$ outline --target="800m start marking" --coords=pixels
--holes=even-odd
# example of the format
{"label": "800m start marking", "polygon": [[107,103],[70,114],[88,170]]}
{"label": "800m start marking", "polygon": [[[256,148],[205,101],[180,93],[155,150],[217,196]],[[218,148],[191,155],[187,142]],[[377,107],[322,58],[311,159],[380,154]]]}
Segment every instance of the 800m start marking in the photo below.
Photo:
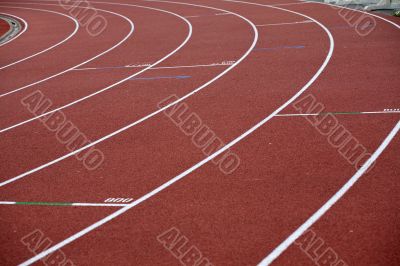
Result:
{"label": "800m start marking", "polygon": [[133,201],[133,198],[109,198],[107,199],[103,202],[112,203],[127,203]]}

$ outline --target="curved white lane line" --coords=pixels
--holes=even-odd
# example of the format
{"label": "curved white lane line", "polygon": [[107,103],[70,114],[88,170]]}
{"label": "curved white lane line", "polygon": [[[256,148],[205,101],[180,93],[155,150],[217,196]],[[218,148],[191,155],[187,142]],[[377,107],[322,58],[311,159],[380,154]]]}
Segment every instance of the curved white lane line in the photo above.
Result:
{"label": "curved white lane line", "polygon": [[[96,8],[98,10],[118,16],[122,18],[127,21],[130,25],[131,27],[129,33],[120,41],[116,44],[110,48],[95,56],[79,64],[69,68],[63,71],[43,79],[8,92],[0,95],[0,98],[20,91],[30,87],[41,83],[63,74],[81,66],[96,59],[113,50],[127,40],[132,34],[134,30],[134,23],[128,18],[120,14],[110,11]],[[53,4],[31,3],[24,3],[18,2],[16,3],[11,3],[14,4],[22,4],[43,5],[55,5]],[[88,9],[90,7],[79,7],[82,8]],[[5,3],[7,2],[3,2],[1,3]]]}
{"label": "curved white lane line", "polygon": [[400,122],[399,120],[395,126],[377,149],[372,155],[356,173],[323,205],[309,218],[280,244],[266,257],[257,265],[262,266],[269,265],[277,258],[290,246],[305,232],[316,222],[335,204],[342,198],[345,194],[360,178],[377,159],[386,148],[400,130]]}
{"label": "curved white lane line", "polygon": [[[238,14],[232,12],[217,8],[198,5],[190,4],[185,5],[189,5],[211,9],[219,11],[225,11],[242,19],[248,23],[253,28],[254,34],[254,39],[252,44],[248,50],[244,53],[240,59],[223,71],[215,77],[196,89],[175,101],[136,121],[95,141],[94,141],[83,147],[40,166],[26,172],[17,176],[7,180],[0,183],[0,188],[6,185],[16,181],[24,177],[48,167],[72,156],[95,145],[104,141],[132,127],[137,125],[150,118],[162,112],[172,106],[182,101],[198,92],[217,80],[223,76],[230,71],[240,63],[248,56],[255,46],[258,39],[258,32],[256,26],[250,21],[246,18]],[[185,42],[186,43],[188,38],[184,43],[173,52],[170,55],[181,48]],[[190,22],[186,19],[182,17],[186,22],[190,25]],[[184,3],[170,2],[166,3],[171,3],[182,4]],[[117,3],[120,5],[125,5],[132,6],[129,4],[123,4]],[[160,2],[165,2],[167,1],[157,1]],[[190,29],[190,36],[191,34],[191,27]],[[116,4],[115,2],[110,4]]]}
{"label": "curved white lane line", "polygon": [[[192,92],[172,103],[162,108],[158,111],[153,113],[142,119],[137,121],[132,124],[117,131],[107,136],[100,140],[95,141],[93,144],[94,145],[111,137],[157,114],[190,96],[204,88],[221,77],[227,73],[231,70],[241,62],[248,56],[255,46],[258,39],[258,32],[256,26],[250,21],[246,18],[238,14],[221,9],[206,6],[173,2],[166,2],[169,3],[183,4],[193,6],[206,8],[220,11],[229,13],[233,15],[237,16],[245,21],[250,24],[254,32],[254,39],[252,44],[245,54],[237,61],[217,76]],[[57,244],[43,252],[38,254],[32,258],[21,264],[22,265],[29,265],[37,261],[65,245],[86,234],[105,223],[119,215],[123,213],[120,208],[120,210],[113,214],[105,218],[91,226],[81,231],[69,238]],[[67,155],[47,164],[48,165],[44,167],[36,168],[39,170],[71,156],[76,152]],[[88,145],[84,147],[83,146],[82,150],[91,146]],[[124,211],[129,209],[134,206],[126,206],[129,208]]]}
{"label": "curved white lane line", "polygon": [[[313,82],[317,79],[327,65],[333,53],[334,45],[333,37],[327,28],[319,22],[303,14],[281,8],[275,8],[277,9],[300,15],[314,21],[316,23],[327,33],[330,41],[330,48],[325,61],[309,82],[297,93],[285,103],[277,109],[271,114],[241,135],[213,154],[193,166],[160,186],[124,207],[111,214],[73,235],[53,246],[47,250],[40,253],[20,265],[29,265],[41,259],[51,253],[59,249],[112,220],[132,208],[157,194],[180,180],[186,176],[222,153],[249,135],[268,121],[291,103],[305,91],[310,87]],[[250,50],[245,54],[247,55],[254,47],[258,37],[258,32],[256,26],[246,18],[242,17],[245,20],[252,25],[255,36],[255,41]],[[180,4],[195,6],[201,6],[199,5],[184,3],[177,3]],[[212,9],[233,13],[228,11],[219,9],[212,7]],[[162,2],[175,3],[177,2],[159,1],[154,2]],[[173,103],[173,105],[179,102],[179,100]],[[239,60],[241,61],[246,57],[243,57]],[[164,110],[172,105],[168,105]]]}
{"label": "curved white lane line", "polygon": [[[106,91],[136,76],[141,74],[159,64],[175,53],[188,41],[192,34],[192,27],[189,21],[185,18],[175,13],[160,9],[148,7],[137,5],[130,5],[130,6],[148,9],[157,11],[162,12],[173,15],[185,21],[188,26],[189,24],[189,34],[185,42],[173,51],[164,57],[154,63],[135,73],[119,81],[86,96],[59,107],[51,110],[42,114],[15,124],[2,129],[0,129],[0,133],[3,133],[12,129],[28,123],[50,114],[55,112],[61,110],[65,109],[71,106],[88,99],[96,95]],[[109,2],[99,2],[91,1],[91,3],[114,4]],[[124,5],[126,4],[115,3],[115,5]],[[55,5],[53,4],[44,4],[47,5]]]}
{"label": "curved white lane line", "polygon": [[[7,180],[0,183],[0,187],[4,186],[15,181],[40,170],[48,167],[56,163],[74,155],[78,153],[83,150],[90,148],[96,144],[101,142],[118,134],[137,124],[138,124],[159,113],[166,108],[163,108],[146,116],[135,122],[124,127],[89,144],[75,151],[58,158],[45,164],[24,173],[13,178]],[[129,6],[145,8],[153,10],[159,11],[173,15],[183,20],[187,24],[188,28],[188,34],[183,42],[174,50],[156,62],[142,70],[130,76],[123,80],[128,80],[128,79],[141,73],[148,69],[149,69],[165,60],[177,52],[188,42],[192,35],[192,26],[190,22],[184,17],[169,11],[164,10],[156,8],[141,6],[130,4],[117,3],[103,2],[92,2],[93,3],[103,3],[114,5]],[[232,67],[228,68],[232,70]],[[227,71],[222,72],[226,73]],[[120,83],[124,81],[120,81]]]}
{"label": "curved white lane line", "polygon": [[28,25],[29,25],[25,20],[15,15],[2,12],[0,13],[8,16],[13,17],[20,21],[24,24],[24,27],[22,31],[13,38],[1,44],[0,43],[0,47],[11,42],[15,40],[20,36],[28,29]]}
{"label": "curved white lane line", "polygon": [[[269,265],[277,258],[290,246],[305,232],[316,222],[338,201],[342,198],[345,194],[360,178],[377,159],[393,139],[400,130],[400,121],[398,121],[396,125],[373,154],[355,174],[351,177],[349,181],[344,184],[335,194],[298,228],[281,243],[257,265],[264,266]],[[400,26],[393,22],[382,17],[366,12],[360,10],[356,10],[356,11],[367,14],[382,20],[391,24],[400,30]],[[305,1],[305,2],[323,4],[340,8],[348,9],[354,11],[354,9],[344,7],[340,7],[325,3]],[[270,7],[272,6],[258,4],[254,3],[247,3],[257,5],[261,6]]]}
{"label": "curved white lane line", "polygon": [[1,7],[6,7],[10,8],[23,9],[41,11],[45,12],[52,13],[64,16],[72,20],[75,24],[75,28],[73,32],[71,34],[61,41],[41,51],[19,60],[4,66],[1,66],[0,69],[1,70],[11,66],[27,60],[41,54],[46,52],[58,46],[67,41],[75,35],[79,28],[79,24],[77,20],[74,18],[65,14],[50,10],[39,9],[33,8],[18,7],[6,6],[0,6]]}

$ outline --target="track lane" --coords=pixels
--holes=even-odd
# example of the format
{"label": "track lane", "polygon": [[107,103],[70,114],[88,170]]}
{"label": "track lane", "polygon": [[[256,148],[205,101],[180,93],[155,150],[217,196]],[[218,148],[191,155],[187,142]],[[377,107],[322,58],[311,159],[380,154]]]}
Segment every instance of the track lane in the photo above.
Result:
{"label": "track lane", "polygon": [[[28,9],[31,10],[37,11],[48,12],[58,14],[62,16],[64,16],[70,19],[74,22],[75,26],[74,30],[66,37],[60,41],[40,51],[18,60],[3,66],[0,66],[0,70],[1,70],[19,63],[29,59],[46,52],[69,40],[78,31],[79,25],[78,21],[70,16],[57,12],[47,10],[39,9]],[[22,9],[26,9],[28,8],[14,7],[13,8]]]}
{"label": "track lane", "polygon": [[[357,184],[316,223],[310,229],[325,241],[325,246],[316,253],[322,253],[325,247],[329,246],[336,252],[337,256],[349,265],[397,265],[400,261],[399,251],[397,245],[399,235],[398,230],[398,214],[395,210],[400,208],[399,203],[400,188],[398,180],[399,166],[395,158],[399,155],[400,139],[398,135],[389,148],[379,157],[379,162],[371,172],[361,177]],[[309,264],[310,260],[297,245],[291,245],[276,261],[275,265],[295,265],[300,263]]]}
{"label": "track lane", "polygon": [[[167,32],[163,33],[172,38],[168,41],[172,41],[173,46],[170,47],[166,46],[161,50],[164,55],[160,60],[160,55],[156,54],[155,53],[153,60],[159,60],[152,64],[155,65],[171,56],[177,52],[184,46],[185,46],[191,37],[191,32],[192,32],[190,23],[188,22],[187,21],[187,26],[182,28],[182,33],[184,34],[180,40],[176,40],[175,37]],[[44,136],[40,136],[41,142],[36,142],[40,145],[47,145],[54,140],[55,140],[54,135],[49,138],[46,139],[48,131],[46,130],[43,131],[43,128],[40,127],[40,130],[47,134],[43,137]],[[173,18],[173,21],[178,22],[182,25],[182,21],[183,19],[178,16],[179,15],[171,16],[171,14],[175,14],[167,11],[164,12],[168,15],[168,16]],[[1,145],[6,145],[3,147],[7,146],[12,143],[16,144],[18,143],[13,141],[17,140],[19,139],[14,137],[12,134],[10,139],[9,137],[9,141],[5,141],[5,139],[2,140],[4,140]],[[52,149],[53,150],[49,153],[51,154],[54,152],[65,153],[65,147],[58,145],[61,143],[56,144],[57,148],[56,150]],[[38,155],[42,153],[40,152],[44,152],[44,157],[40,158],[40,156],[38,157],[39,161],[37,162],[43,162],[43,158],[47,158],[49,154],[46,155],[45,149],[40,149],[39,154],[35,154]],[[37,146],[33,143],[37,141],[35,139],[31,139],[25,143],[29,145],[28,146]],[[141,46],[145,45],[147,48],[147,43],[149,43],[145,40],[142,40],[142,42]],[[160,25],[156,25],[158,29],[162,30],[164,29]],[[167,44],[167,40],[165,39],[164,38],[164,42],[165,46]],[[132,48],[128,46],[124,48],[132,50]],[[28,128],[29,132],[28,135],[31,135],[31,129]],[[20,149],[15,147],[15,151],[21,151]],[[7,168],[8,170],[12,170],[13,166],[9,165],[12,167]],[[131,104],[127,106],[129,110],[131,108]],[[129,119],[129,112],[127,115],[126,119]],[[111,125],[113,130],[116,126]],[[133,55],[135,55],[136,50],[133,51]],[[125,94],[121,95],[121,96],[126,98]],[[17,167],[18,167],[17,164],[11,164],[13,165]],[[149,16],[145,13],[145,18]],[[110,74],[115,76],[115,73],[110,73]],[[151,12],[152,8],[148,8]],[[157,31],[153,33],[157,35]],[[31,150],[37,152],[38,150],[34,149],[36,150]],[[171,25],[167,24],[166,24],[167,27]],[[86,74],[89,75],[93,75],[90,73]],[[112,105],[114,105],[114,102],[112,101]],[[27,146],[26,147],[22,149],[24,149],[25,151]],[[150,37],[154,37],[151,34]],[[79,117],[82,117],[80,113]],[[4,171],[7,171],[5,168]],[[122,6],[123,8],[126,6]],[[91,85],[90,83],[87,85]],[[128,11],[125,12],[129,12],[129,9]],[[128,70],[131,71],[132,73],[132,70]],[[101,72],[100,74],[97,75],[101,75]],[[146,70],[146,68],[143,69]],[[126,108],[125,111],[126,113]]]}
{"label": "track lane", "polygon": [[[157,90],[154,90],[155,94],[158,98],[153,99],[153,93],[147,100],[152,102],[151,106],[147,101],[143,101],[142,110],[138,112],[137,121],[132,124],[128,124],[127,128],[122,128],[122,130],[115,131],[116,126],[112,123],[107,123],[108,128],[103,129],[101,126],[105,126],[101,123],[94,128],[88,127],[85,125],[89,125],[86,121],[82,119],[81,114],[88,108],[81,110],[78,109],[76,113],[73,112],[65,114],[80,127],[82,127],[83,132],[91,139],[94,141],[89,145],[93,146],[97,142],[101,142],[121,132],[126,130],[126,129],[142,122],[161,112],[156,107],[157,102],[163,98],[168,95],[168,91],[164,92],[161,99],[157,94]],[[90,109],[99,107],[106,106],[103,112],[94,113],[98,118],[98,114],[102,114],[102,117],[105,112],[109,112],[106,107],[112,107],[114,103],[113,99],[115,98],[123,100],[122,98],[126,98],[121,106],[121,111],[115,114],[111,113],[111,115],[115,115],[114,119],[110,119],[110,121],[119,121],[115,119],[120,119],[119,116],[123,116],[124,121],[120,121],[123,122],[117,128],[125,125],[128,123],[132,123],[132,117],[131,113],[132,109],[132,102],[128,100],[132,98],[138,94],[134,91],[132,91],[131,97],[125,97],[127,96],[125,92],[122,93],[117,90],[115,92],[111,92],[114,96],[105,98],[96,98],[99,99],[94,106],[90,105]],[[25,161],[33,166],[39,164],[43,164],[43,158],[50,160],[54,159],[54,154],[50,154],[55,148],[50,148],[49,141],[53,142],[55,140],[54,137],[50,136],[48,131],[38,124],[37,130],[38,128],[44,134],[45,138],[38,139],[38,145],[45,145],[51,149],[52,151],[47,151],[44,153],[42,158],[35,156],[38,160],[32,161],[32,157],[28,160]],[[215,80],[229,72],[235,65],[232,65],[225,69],[216,71],[214,70],[205,76],[205,80],[203,77],[196,81],[195,79],[196,84],[203,86],[196,91],[198,91],[206,86],[201,85],[205,82],[210,83]],[[246,40],[244,43],[245,46],[240,50],[241,54],[246,53],[240,57],[244,58],[250,51],[249,47],[252,43]],[[196,43],[192,47],[188,47],[185,53],[190,59],[191,56],[191,50],[195,48],[198,49]],[[193,87],[185,88],[186,97],[188,97],[196,92],[195,90],[193,93]],[[56,144],[58,150],[55,150],[58,154],[65,154],[65,147]],[[6,171],[10,171],[9,173],[13,173],[11,171],[19,171],[20,166],[14,164],[17,168],[13,169],[13,167],[8,167]],[[218,51],[214,51],[214,55],[219,60],[218,54],[221,50],[216,50]],[[197,35],[197,41],[203,41],[202,35]],[[214,46],[207,44],[207,48],[212,52]],[[24,148],[20,149],[16,149],[14,146],[13,150],[18,152],[24,150]],[[93,134],[98,134],[93,136],[98,137],[98,138],[95,142],[92,138]],[[240,19],[236,18],[237,23],[243,23]],[[244,30],[247,31],[249,27],[245,25]],[[11,139],[20,139],[18,138],[14,138],[13,135],[10,135]],[[236,49],[232,52],[237,55]],[[36,139],[31,139],[29,140],[35,142]],[[74,115],[76,114],[76,117],[70,116],[71,114]],[[105,137],[104,138],[104,134],[110,134]],[[67,154],[68,157],[74,154]],[[201,54],[197,58],[202,58]],[[129,109],[123,109],[124,106]],[[236,65],[241,62],[237,61]],[[208,34],[208,30],[204,32]],[[214,78],[215,74],[218,77]],[[146,87],[144,91],[148,90]],[[109,103],[111,105],[104,105]],[[17,178],[13,180],[19,179],[20,177]],[[211,81],[207,81],[210,79],[211,77]],[[28,144],[32,146],[32,143]],[[43,149],[44,152],[47,149]],[[79,151],[75,151],[76,154]],[[160,84],[157,85],[159,88]],[[111,131],[113,133],[108,133]],[[4,144],[8,146],[5,142]],[[253,44],[255,44],[254,40]],[[22,130],[21,133],[26,134],[22,132]],[[21,155],[25,157],[25,155]]]}
{"label": "track lane", "polygon": [[[339,15],[338,9],[334,9],[328,5],[323,5],[316,3],[309,3],[306,5],[296,5],[289,8],[301,12],[305,12],[318,19],[324,19],[324,13],[329,12],[333,14],[327,25],[331,29],[333,33],[348,41],[336,55],[334,59],[335,64],[331,65],[327,74],[327,79],[320,81],[320,85],[325,90],[312,90],[312,93],[325,105],[328,110],[341,112],[342,110],[351,111],[382,111],[388,108],[396,108],[395,106],[399,104],[399,96],[397,87],[392,84],[396,78],[396,72],[400,67],[400,63],[394,59],[400,57],[400,53],[396,47],[396,43],[398,43],[400,26],[396,26],[380,19],[375,17],[377,24],[376,28],[368,35],[363,37],[359,37],[354,27],[343,27],[348,25],[342,16]],[[371,57],[369,60],[365,58],[365,65],[358,64],[358,61],[367,54],[377,55],[378,52],[379,58],[375,60],[378,56]],[[351,80],[351,82],[343,83],[338,82],[337,76],[347,80]],[[287,112],[292,113],[296,111],[290,108]],[[350,63],[346,64],[339,64],[348,60]],[[332,79],[337,80],[337,82],[331,82]],[[363,89],[371,87],[376,89]],[[367,67],[371,64],[375,67]],[[344,50],[353,51],[348,52]]]}
{"label": "track lane", "polygon": [[[11,16],[14,15],[17,20],[19,20],[23,28],[21,32],[17,36],[12,39],[13,42],[3,46],[0,46],[0,51],[2,52],[2,56],[0,60],[0,65],[5,66],[13,63],[45,49],[49,47],[51,43],[55,43],[62,39],[68,34],[65,33],[70,33],[74,31],[74,21],[68,22],[71,18],[62,16],[58,14],[39,10],[36,11],[32,10],[21,9],[18,5],[8,6],[0,2],[2,13],[6,13]],[[41,23],[37,20],[35,20],[35,13],[43,13],[43,20],[54,20],[54,23],[61,23],[66,22],[66,31],[54,31],[50,34],[52,28],[50,25]],[[25,44],[25,38],[29,41],[41,35],[40,39],[41,41],[34,42],[33,41],[29,47],[23,47]],[[29,21],[28,26],[23,26],[26,22],[25,20]]]}
{"label": "track lane", "polygon": [[[87,72],[69,72],[67,76],[64,76],[59,79],[53,80],[41,87],[42,92],[52,99],[53,104],[52,109],[47,112],[48,114],[57,110],[65,109],[90,98],[103,92],[111,89],[131,78],[147,70],[151,67],[149,65],[138,71],[129,71],[129,69],[121,70],[120,73],[116,70],[105,75],[101,75],[100,78],[93,81],[93,73]],[[127,45],[122,46],[122,51],[121,49],[114,51],[127,55],[121,58],[120,54],[112,53],[109,57],[105,57],[103,61],[96,62],[99,64],[105,64],[113,62],[117,65],[122,64],[127,64],[133,62],[130,60],[142,60],[145,62],[151,62],[151,66],[160,62],[158,55],[168,53],[172,50],[166,47],[157,46],[152,53],[143,54],[141,51],[147,47],[148,43],[145,38],[146,30],[150,31],[147,38],[151,38],[150,41],[155,38],[158,38],[157,34],[165,34],[166,30],[175,24],[169,24],[158,26],[158,32],[151,30],[148,23],[143,25],[140,36],[144,36],[139,41],[133,40],[134,45],[133,49]],[[5,109],[11,109],[18,108],[13,112],[11,117],[3,119],[4,123],[4,127],[1,132],[7,131],[19,126],[33,121],[38,118],[28,118],[33,116],[21,108],[20,99],[29,94],[23,94],[20,98],[16,98],[12,101],[7,101],[8,106]],[[146,19],[151,20],[156,19],[147,12],[143,12],[136,15],[136,19],[142,21]],[[60,94],[53,88],[62,86],[59,90],[68,90],[75,87],[73,92],[65,96]],[[153,11],[163,12],[168,15],[173,15],[177,17],[181,20],[185,19],[175,14],[170,14],[166,11],[149,8],[146,10]],[[131,6],[139,11],[146,7],[135,6]],[[78,79],[85,81],[80,82],[78,86],[73,82]],[[22,122],[16,123],[18,117],[21,117]],[[163,37],[168,39],[168,36]],[[95,86],[93,89],[93,82]],[[105,83],[106,85],[100,86]],[[170,57],[168,56],[162,59]],[[141,18],[138,17],[140,14]]]}
{"label": "track lane", "polygon": [[[113,30],[108,26],[99,36],[93,37],[85,29],[81,28],[75,36],[68,43],[68,50],[62,45],[62,51],[65,58],[61,63],[58,59],[61,47],[44,54],[31,60],[28,65],[23,64],[18,65],[11,69],[4,70],[0,73],[4,80],[2,92],[0,99],[22,91],[62,75],[79,66],[96,59],[118,47],[132,35],[134,28],[133,22],[127,18],[116,13],[105,10],[98,10],[101,11],[108,23],[118,23],[125,19],[125,24],[120,25],[118,31]],[[34,73],[37,75],[20,75],[20,73],[25,73],[29,68],[30,74]],[[74,51],[79,51],[86,45],[93,49],[84,49],[78,54]],[[62,8],[57,6],[49,7],[49,9],[58,9],[63,12]],[[43,60],[47,63],[47,67],[43,70]],[[82,63],[82,56],[87,59]],[[56,23],[54,27],[60,27]],[[110,39],[110,35],[115,37]],[[103,47],[107,47],[106,51]]]}
{"label": "track lane", "polygon": [[[19,246],[25,247],[21,241],[22,237],[37,230],[40,230],[52,242],[60,240],[54,235],[58,230],[56,225],[51,228],[43,225],[50,222],[54,225],[62,223],[67,223],[70,225],[64,230],[72,232],[81,229],[81,222],[75,217],[85,217],[85,219],[94,221],[111,212],[113,208],[103,208],[83,209],[79,207],[74,207],[70,209],[54,209],[45,207],[37,206],[36,207],[28,220],[25,220],[25,211],[30,211],[32,206],[23,206],[18,210],[14,209],[9,206],[0,206],[0,211],[2,214],[2,220],[1,218],[0,223],[2,230],[1,239],[2,243],[9,243],[6,245],[0,245],[0,251],[2,255],[0,261],[2,265],[17,265],[18,261],[6,254],[13,254],[17,257],[27,257],[32,256],[33,253],[26,248],[15,250],[14,247]],[[21,222],[17,227],[15,224],[15,220],[20,220]],[[12,237],[16,235],[20,236],[16,238]]]}

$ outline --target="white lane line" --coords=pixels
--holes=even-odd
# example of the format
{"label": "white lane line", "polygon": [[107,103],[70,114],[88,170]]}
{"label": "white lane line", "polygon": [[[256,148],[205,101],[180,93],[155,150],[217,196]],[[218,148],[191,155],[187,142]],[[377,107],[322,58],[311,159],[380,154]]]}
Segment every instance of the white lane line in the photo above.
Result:
{"label": "white lane line", "polygon": [[[233,65],[221,73],[215,78],[204,85],[195,90],[174,102],[168,105],[161,109],[159,109],[136,121],[93,142],[79,149],[67,154],[47,163],[35,168],[28,171],[24,173],[0,183],[0,187],[4,186],[31,174],[41,170],[59,162],[93,146],[110,138],[140,123],[152,117],[173,105],[179,102],[192,95],[217,79],[222,76],[243,60],[251,51],[251,50],[255,45],[255,40],[250,48],[244,56]],[[172,12],[155,8],[149,7],[140,6],[131,4],[103,2],[96,2],[92,1],[92,3],[98,3],[116,5],[126,6],[141,7],[159,11],[167,13],[175,16],[183,20],[187,24],[188,28],[188,33],[184,41],[174,50],[156,62],[145,69],[119,82],[120,83],[133,77],[156,65],[160,63],[177,52],[188,42],[192,35],[192,26],[190,22],[185,18],[179,15]]]}
{"label": "white lane line", "polygon": [[275,115],[278,117],[289,117],[308,116],[316,116],[329,113],[331,114],[338,115],[358,115],[377,114],[400,114],[400,111],[369,111],[365,112],[333,112],[315,113],[311,113],[307,114],[302,113],[286,114],[281,114]]}
{"label": "white lane line", "polygon": [[0,47],[11,42],[15,40],[23,34],[28,28],[29,24],[23,19],[15,15],[2,12],[0,13],[8,16],[13,17],[18,20],[22,22],[24,25],[24,27],[22,31],[13,38],[1,44],[0,43]]}
{"label": "white lane line", "polygon": [[[226,66],[231,65],[236,61],[229,61],[229,63],[218,63],[206,64],[190,65],[172,66],[156,67],[150,68],[150,70],[165,69],[171,69],[190,68],[207,67]],[[136,65],[117,66],[107,67],[102,67],[82,68],[74,69],[74,71],[93,70],[113,69],[128,68],[140,68],[145,67],[151,65],[149,64],[140,64]]]}
{"label": "white lane line", "polygon": [[[242,55],[242,57],[215,77],[196,89],[173,102],[165,106],[130,124],[99,139],[83,147],[40,166],[30,170],[24,173],[0,183],[0,187],[1,187],[16,181],[24,177],[48,167],[72,156],[78,153],[91,147],[127,130],[158,114],[184,100],[200,91],[223,76],[230,71],[244,60],[251,52],[254,48],[258,39],[258,32],[256,26],[250,21],[246,18],[238,14],[231,12],[231,14],[236,16],[247,22],[253,29],[254,33],[254,38],[252,43],[248,50]],[[175,51],[179,50],[188,40],[192,34],[192,30],[190,22],[186,19],[182,18],[187,22],[190,27],[190,31],[188,36],[186,40]],[[194,6],[203,7],[217,10],[229,12],[221,9],[209,7],[199,5],[189,4]],[[123,4],[117,3],[121,5],[126,5],[131,6],[128,4]],[[167,2],[170,3],[177,3],[175,2]],[[116,4],[115,2],[110,4]]]}
{"label": "white lane line", "polygon": [[396,135],[400,129],[400,121],[398,121],[396,125],[373,154],[355,174],[351,178],[346,184],[342,187],[319,209],[289,236],[266,257],[257,265],[262,266],[269,265],[287,249],[298,238],[306,231],[316,222],[338,201],[342,198],[345,194],[360,178],[377,159],[386,148]]}
{"label": "white lane line", "polygon": [[288,25],[301,24],[309,23],[313,23],[313,21],[309,20],[303,20],[305,21],[290,22],[284,23],[280,23],[266,24],[262,24],[256,25],[257,27],[272,26]]}
{"label": "white lane line", "polygon": [[[130,30],[128,34],[121,40],[113,46],[112,47],[93,57],[79,64],[62,71],[58,73],[40,80],[30,84],[24,86],[2,94],[1,93],[0,98],[20,91],[33,86],[39,84],[56,77],[64,74],[70,71],[75,68],[79,67],[96,59],[113,50],[119,46],[129,38],[132,34],[134,30],[134,25],[132,21],[128,18],[120,14],[110,11],[97,8],[97,10],[98,10],[118,16],[122,18],[127,21],[130,25]],[[32,3],[23,3],[20,2],[11,4],[21,4],[46,5],[50,5],[54,6],[55,4]],[[87,9],[91,7],[78,7],[81,8]],[[5,3],[7,2],[3,2],[1,3]]]}
{"label": "white lane line", "polygon": [[18,7],[4,6],[0,6],[1,7],[2,7],[31,10],[40,11],[57,14],[68,18],[74,22],[75,24],[75,28],[66,38],[55,44],[41,51],[31,55],[4,66],[1,66],[0,69],[1,70],[19,63],[27,60],[36,56],[44,53],[62,44],[67,41],[75,35],[79,28],[79,24],[77,20],[74,18],[68,15],[54,11],[41,9],[32,8]]}
{"label": "white lane line", "polygon": [[0,204],[5,205],[12,205],[16,204],[16,202],[6,201],[1,201]]}
{"label": "white lane line", "polygon": [[123,207],[127,205],[127,203],[79,203],[59,202],[25,202],[5,201],[0,201],[0,205],[13,205],[34,206],[69,206],[90,207]]}
{"label": "white lane line", "polygon": [[[341,189],[338,191],[316,212],[304,223],[298,228],[280,244],[266,257],[257,265],[262,266],[269,265],[285,251],[288,247],[292,245],[297,238],[298,238],[306,231],[328,211],[358,180],[365,172],[377,159],[393,139],[400,129],[400,121],[399,121],[375,152]],[[369,13],[360,10],[356,10],[355,11],[370,15],[387,22],[400,29],[400,26],[393,22],[382,17]],[[340,7],[325,3],[313,2],[306,2],[309,3],[316,3],[328,5],[333,6],[336,8],[342,8],[350,10],[355,10],[349,8],[344,7]]]}
{"label": "white lane line", "polygon": [[[180,174],[148,193],[124,207],[111,214],[62,241],[48,249],[40,253],[28,260],[22,263],[21,265],[29,265],[41,259],[51,253],[59,249],[110,221],[132,208],[164,190],[211,160],[227,150],[256,130],[285,108],[310,87],[323,71],[327,65],[333,53],[334,45],[333,37],[327,28],[319,22],[303,14],[297,12],[276,7],[270,7],[277,9],[299,15],[315,21],[328,35],[330,43],[329,51],[324,62],[309,82],[297,93],[285,103],[271,114],[244,133],[210,156],[206,158]],[[256,37],[255,40],[256,42],[258,38],[258,31],[256,27],[252,22],[245,18],[243,18],[251,24],[253,28]],[[193,4],[183,3],[177,3],[180,4],[198,6]],[[255,42],[254,42],[250,50],[254,48]],[[168,2],[166,1],[157,1],[160,2]],[[242,58],[237,62],[241,62]]]}
{"label": "white lane line", "polygon": [[[101,93],[105,91],[109,90],[126,81],[132,78],[141,74],[149,69],[154,67],[173,55],[179,50],[188,42],[192,35],[192,26],[189,21],[185,18],[175,13],[160,9],[155,8],[136,5],[130,5],[130,6],[148,9],[162,12],[176,16],[181,19],[185,21],[189,28],[189,31],[187,36],[183,43],[181,43],[178,47],[168,54],[154,63],[139,71],[119,81],[86,96],[78,99],[60,107],[51,110],[40,115],[23,121],[8,127],[0,129],[0,133],[3,133],[7,131],[17,127],[33,121],[57,111],[62,110],[67,108]],[[108,2],[98,2],[90,1],[93,3],[111,4]],[[124,5],[119,3],[118,3],[118,5]]]}
{"label": "white lane line", "polygon": [[[230,71],[244,60],[251,52],[254,48],[258,39],[258,32],[256,26],[250,21],[246,18],[236,13],[231,13],[240,18],[250,24],[253,29],[254,33],[254,37],[253,42],[247,51],[243,54],[241,58],[234,63],[215,77],[196,89],[173,102],[161,108],[134,122],[95,141],[79,149],[67,154],[47,163],[26,172],[17,176],[7,180],[0,183],[0,187],[1,187],[16,181],[24,177],[48,167],[72,156],[76,154],[108,139],[129,129],[158,114],[191,96],[200,91],[223,76]],[[190,30],[189,34],[186,40],[175,51],[179,50],[187,41],[191,36],[192,30],[190,22],[186,18],[181,18],[189,24]],[[120,5],[131,6],[128,4],[123,4],[117,3]],[[106,3],[105,1],[100,3]],[[115,2],[110,4],[116,4]],[[198,7],[204,7],[203,5]],[[211,8],[210,6],[205,8]],[[212,8],[218,10],[220,9]]]}

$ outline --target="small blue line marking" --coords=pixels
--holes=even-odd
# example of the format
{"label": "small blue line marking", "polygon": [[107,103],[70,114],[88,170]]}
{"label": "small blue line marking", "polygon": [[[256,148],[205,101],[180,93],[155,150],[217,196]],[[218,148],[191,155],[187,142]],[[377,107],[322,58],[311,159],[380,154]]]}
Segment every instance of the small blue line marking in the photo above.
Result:
{"label": "small blue line marking", "polygon": [[191,78],[191,76],[179,75],[177,76],[158,76],[154,77],[140,78],[132,78],[129,80],[150,80],[167,79],[184,79]]}
{"label": "small blue line marking", "polygon": [[254,51],[271,51],[283,49],[302,49],[306,47],[302,45],[297,45],[295,46],[283,46],[273,47],[259,48],[255,48]]}

